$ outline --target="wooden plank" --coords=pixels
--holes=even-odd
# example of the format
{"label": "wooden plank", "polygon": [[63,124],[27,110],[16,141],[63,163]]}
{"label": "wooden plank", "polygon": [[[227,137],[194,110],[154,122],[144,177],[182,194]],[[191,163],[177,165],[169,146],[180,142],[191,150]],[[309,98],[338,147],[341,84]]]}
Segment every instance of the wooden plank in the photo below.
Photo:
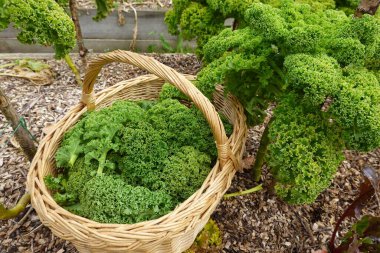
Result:
{"label": "wooden plank", "polygon": [[[96,10],[79,10],[79,19],[82,29],[83,37],[89,39],[108,39],[127,40],[133,38],[133,30],[135,26],[135,18],[133,10],[125,14],[126,24],[120,27],[117,22],[117,12],[113,12],[105,19],[99,22],[94,21],[91,17],[95,16]],[[138,22],[138,31],[137,40],[158,40],[162,34],[166,40],[174,40],[177,38],[168,33],[166,24],[164,22],[165,10],[137,10]],[[0,38],[16,38],[18,31],[11,26],[0,33]]]}
{"label": "wooden plank", "polygon": [[[29,45],[20,43],[17,39],[13,38],[0,38],[0,53],[54,53],[53,49],[50,47],[45,47],[38,45]],[[132,40],[99,39],[85,39],[84,42],[86,46],[90,51],[95,52],[106,52],[114,50],[119,49],[129,50],[129,46]],[[161,40],[136,40],[136,51],[141,51],[145,52],[148,51],[148,48],[153,46],[157,49],[161,49]],[[186,42],[186,40],[183,44],[184,48],[195,48],[195,42]],[[167,42],[175,49],[176,44],[176,40],[168,40]],[[78,51],[75,48],[73,51],[74,52]]]}

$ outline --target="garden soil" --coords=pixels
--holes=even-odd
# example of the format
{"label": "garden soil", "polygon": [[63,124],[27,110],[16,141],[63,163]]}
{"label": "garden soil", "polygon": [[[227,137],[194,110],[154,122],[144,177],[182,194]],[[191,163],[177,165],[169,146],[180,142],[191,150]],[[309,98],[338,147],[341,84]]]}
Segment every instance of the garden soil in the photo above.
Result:
{"label": "garden soil", "polygon": [[[368,153],[345,152],[346,159],[338,169],[331,186],[320,195],[314,204],[297,206],[288,205],[275,196],[273,189],[273,177],[265,166],[259,183],[251,180],[250,168],[253,162],[264,127],[260,125],[250,129],[244,159],[244,171],[236,173],[229,192],[235,192],[250,188],[263,183],[263,190],[251,194],[228,199],[221,202],[212,216],[220,228],[223,242],[220,250],[207,250],[201,252],[235,252],[308,253],[318,249],[327,244],[337,220],[349,204],[357,197],[359,185],[364,180],[361,171],[364,165],[368,165],[380,171],[380,150]],[[29,129],[38,141],[44,136],[49,126],[64,116],[68,109],[79,102],[81,90],[75,83],[74,76],[64,62],[46,58],[44,61],[50,65],[55,76],[52,84],[42,86],[34,85],[29,80],[10,77],[0,77],[0,86],[5,92],[20,115],[26,119]],[[14,219],[0,221],[0,253],[26,252],[30,253],[47,252],[57,253],[70,252],[77,252],[71,244],[54,236],[49,229],[42,225],[32,207],[28,206],[20,216]],[[4,117],[0,115],[0,186],[0,201],[9,207],[13,206],[24,192],[26,177],[30,165],[14,141],[8,141],[12,133]],[[101,73],[95,88],[98,91],[114,84],[119,81],[135,77],[145,73],[129,65],[115,64],[108,64]],[[202,67],[194,55],[163,54],[165,55],[152,55],[159,61],[174,68],[182,73],[195,74]],[[380,215],[378,204],[373,199],[363,213]],[[347,230],[352,221],[346,221],[343,225],[343,232]],[[0,65],[9,63],[9,60],[0,60]],[[76,58],[76,63],[80,66],[81,61]]]}

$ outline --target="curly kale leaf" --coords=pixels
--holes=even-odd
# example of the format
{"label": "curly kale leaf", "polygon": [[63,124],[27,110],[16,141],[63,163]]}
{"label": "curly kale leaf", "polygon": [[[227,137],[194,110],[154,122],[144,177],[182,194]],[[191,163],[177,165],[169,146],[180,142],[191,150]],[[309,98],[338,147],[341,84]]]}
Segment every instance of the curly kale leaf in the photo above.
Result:
{"label": "curly kale leaf", "polygon": [[165,166],[160,176],[165,185],[165,190],[172,198],[178,202],[182,202],[188,198],[200,188],[209,173],[211,169],[211,159],[207,154],[200,152],[191,146],[184,146],[176,153],[168,158],[165,162]]}
{"label": "curly kale leaf", "polygon": [[334,58],[324,55],[315,56],[306,54],[293,54],[285,58],[284,65],[286,72],[286,79],[287,83],[292,90],[299,91],[304,95],[304,99],[317,108],[322,105],[327,97],[336,93],[343,77],[342,71],[338,63]]}
{"label": "curly kale leaf", "polygon": [[73,167],[78,157],[84,152],[83,135],[84,131],[83,126],[83,121],[77,124],[65,134],[64,138],[55,156],[56,160],[57,167],[64,168],[68,169]]}
{"label": "curly kale leaf", "polygon": [[253,30],[266,35],[264,36],[270,41],[274,41],[283,39],[287,35],[288,31],[287,29],[287,25],[285,21],[281,15],[279,9],[271,7],[272,6],[260,3],[253,3],[250,7],[245,13],[245,19]]}
{"label": "curly kale leaf", "polygon": [[85,118],[83,139],[86,143],[84,149],[86,150],[85,157],[86,164],[90,164],[94,160],[98,162],[98,173],[99,175],[103,173],[104,168],[111,170],[115,170],[115,164],[106,157],[110,151],[117,152],[122,144],[120,133],[125,126],[135,126],[144,120],[144,110],[136,104],[131,102],[119,102],[114,104],[114,106],[107,108],[95,113],[91,113]]}
{"label": "curly kale leaf", "polygon": [[122,176],[127,183],[133,185],[142,185],[152,189],[158,188],[156,179],[154,175],[159,173],[163,166],[163,162],[169,154],[169,146],[163,139],[159,133],[149,124],[145,123],[143,123],[133,128],[129,127],[123,128],[121,140],[124,145],[120,149],[121,156],[119,167]]}
{"label": "curly kale leaf", "polygon": [[305,109],[295,103],[294,95],[290,95],[283,99],[274,112],[274,119],[269,130],[269,137],[270,143],[268,147],[267,161],[273,172],[276,182],[275,188],[278,195],[289,203],[298,204],[312,203],[323,190],[328,187],[338,166],[343,160],[342,145],[337,131],[329,130],[327,125],[322,125],[323,119],[322,115],[318,115],[305,111]]}
{"label": "curly kale leaf", "polygon": [[65,190],[65,184],[64,182],[65,180],[62,175],[58,175],[57,177],[53,177],[52,175],[49,175],[44,178],[44,181],[46,185],[50,190],[55,191],[64,192]]}
{"label": "curly kale leaf", "polygon": [[168,83],[166,83],[162,86],[162,90],[160,92],[159,97],[160,101],[162,101],[166,99],[173,99],[180,100],[189,101],[189,98],[178,89],[172,85]]}
{"label": "curly kale leaf", "polygon": [[107,17],[108,15],[112,10],[114,6],[114,0],[97,0],[95,1],[97,8],[97,14],[92,18],[96,21],[99,21]]}
{"label": "curly kale leaf", "polygon": [[201,113],[196,113],[196,109],[190,109],[180,103],[178,100],[167,99],[157,104],[147,111],[148,121],[154,128],[161,137],[169,146],[172,153],[177,151],[181,147],[191,145],[200,151],[215,157],[216,153],[216,148],[211,130]]}
{"label": "curly kale leaf", "polygon": [[170,196],[161,191],[153,192],[141,186],[135,187],[128,185],[120,178],[113,176],[96,176],[86,183],[80,197],[81,215],[96,221],[104,223],[134,223],[157,218],[169,212],[174,207]]}
{"label": "curly kale leaf", "polygon": [[380,146],[380,84],[374,73],[364,68],[347,68],[343,70],[345,78],[340,90],[337,92],[330,110],[333,118],[336,122],[343,130],[343,138],[346,142],[346,146],[351,149],[362,151],[370,151]]}

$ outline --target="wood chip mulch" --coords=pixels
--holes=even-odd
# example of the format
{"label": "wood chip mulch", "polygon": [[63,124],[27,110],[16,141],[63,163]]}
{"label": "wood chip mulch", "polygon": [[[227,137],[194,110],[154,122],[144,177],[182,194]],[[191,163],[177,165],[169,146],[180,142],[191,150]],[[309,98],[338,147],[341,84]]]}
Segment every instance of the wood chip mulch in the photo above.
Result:
{"label": "wood chip mulch", "polygon": [[[337,220],[344,210],[358,194],[358,188],[363,179],[361,169],[364,164],[370,165],[380,172],[380,150],[363,154],[345,151],[346,159],[339,168],[331,186],[321,194],[313,205],[291,206],[279,200],[273,192],[273,178],[265,166],[261,180],[257,183],[252,181],[249,168],[253,161],[264,126],[257,126],[250,129],[246,147],[247,151],[244,158],[245,170],[236,174],[229,192],[244,190],[255,186],[259,183],[263,183],[263,190],[252,194],[231,198],[221,202],[212,216],[220,227],[223,239],[223,248],[219,252],[246,252],[297,253],[312,252],[327,244]],[[47,59],[43,62],[50,64],[56,76],[52,84],[47,86],[34,86],[28,80],[6,77],[0,77],[0,87],[6,92],[17,111],[27,120],[30,131],[40,140],[43,136],[43,129],[63,117],[70,107],[78,103],[81,91],[75,83],[74,77],[64,62]],[[38,217],[32,207],[28,206],[22,215],[14,219],[0,221],[0,252],[14,253],[19,252],[52,252],[56,253],[77,252],[71,244],[53,235],[50,230],[41,224]],[[5,118],[0,114],[0,133],[5,132],[0,137],[0,201],[9,207],[14,205],[25,190],[25,183],[29,164],[19,149],[15,148],[10,142],[4,147],[12,131],[6,124]],[[96,85],[97,91],[123,80],[138,76],[145,72],[123,64],[110,64],[105,67]],[[153,55],[156,59],[183,73],[196,74],[201,65],[193,55],[164,54],[166,55]],[[374,199],[363,211],[367,214],[380,215],[379,207]],[[345,232],[349,227],[350,221],[346,221],[343,225]],[[0,60],[0,65],[11,62],[7,60]],[[80,60],[75,61],[80,66]]]}

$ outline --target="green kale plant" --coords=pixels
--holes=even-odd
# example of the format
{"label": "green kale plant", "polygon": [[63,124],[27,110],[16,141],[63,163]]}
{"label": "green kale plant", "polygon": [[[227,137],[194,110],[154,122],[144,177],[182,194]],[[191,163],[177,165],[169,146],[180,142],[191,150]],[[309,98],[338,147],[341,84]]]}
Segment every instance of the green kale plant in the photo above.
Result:
{"label": "green kale plant", "polygon": [[66,133],[60,146],[56,153],[56,164],[60,173],[55,177],[49,175],[45,179],[45,183],[52,192],[56,202],[72,212],[99,222],[112,223],[133,223],[156,218],[167,213],[177,205],[191,196],[203,183],[211,169],[211,163],[216,157],[216,149],[210,128],[200,112],[188,101],[189,108],[176,100],[169,98],[156,101],[117,101],[111,106],[94,112],[86,113],[83,118]]}
{"label": "green kale plant", "polygon": [[[235,29],[223,29],[204,43],[199,45],[204,66],[197,78],[196,84],[206,95],[211,96],[217,84],[223,84],[226,90],[237,96],[244,106],[251,124],[262,124],[269,103],[277,103],[273,118],[269,125],[259,150],[267,152],[263,157],[271,168],[277,183],[275,187],[280,197],[293,204],[312,203],[321,191],[327,187],[342,159],[342,150],[346,148],[361,151],[370,151],[380,146],[380,91],[379,76],[380,64],[379,53],[380,23],[379,19],[366,14],[359,18],[348,16],[342,11],[328,9],[332,6],[332,1],[270,1],[266,4],[258,2],[248,1],[239,2],[239,6],[234,6],[233,1],[215,1],[210,0],[201,2],[224,17],[235,17]],[[173,10],[179,18],[192,1],[175,1]],[[182,30],[178,22],[170,28]],[[263,161],[256,161],[259,165]]]}
{"label": "green kale plant", "polygon": [[[245,16],[245,11],[254,3],[263,2],[261,3],[269,4],[274,7],[278,7],[282,5],[284,1],[280,0],[242,0],[238,1],[234,0],[173,0],[173,8],[166,13],[165,20],[168,26],[169,33],[176,35],[181,35],[186,40],[196,40],[198,45],[196,52],[203,57],[203,47],[210,38],[220,33],[224,28],[224,23],[227,18],[234,18],[234,27],[242,28],[248,25]],[[305,4],[309,4],[313,10],[325,10],[338,8],[343,9],[349,13],[353,13],[360,1],[358,0],[351,0],[347,1],[343,0],[321,0],[317,1],[309,0],[296,0],[297,3]]]}

